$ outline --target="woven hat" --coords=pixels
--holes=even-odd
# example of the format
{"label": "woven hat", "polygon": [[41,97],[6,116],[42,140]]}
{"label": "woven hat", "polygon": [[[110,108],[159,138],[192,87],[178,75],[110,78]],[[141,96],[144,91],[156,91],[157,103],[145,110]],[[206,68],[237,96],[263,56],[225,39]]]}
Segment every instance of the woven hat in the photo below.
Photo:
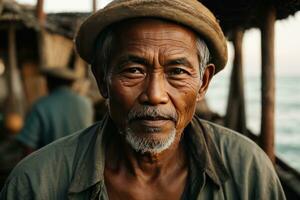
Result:
{"label": "woven hat", "polygon": [[80,27],[75,39],[76,48],[78,53],[86,62],[90,63],[94,60],[96,44],[95,44],[98,36],[105,28],[112,24],[128,19],[145,17],[149,17],[165,19],[169,21],[173,21],[177,23],[182,24],[190,28],[200,35],[200,36],[207,44],[212,57],[212,63],[214,63],[216,67],[216,73],[223,69],[225,67],[227,60],[227,46],[225,37],[215,17],[206,7],[196,0],[114,0],[104,8],[98,11],[87,18]]}
{"label": "woven hat", "polygon": [[77,73],[74,73],[76,72],[72,70],[64,67],[47,67],[42,69],[41,72],[46,75],[49,76],[66,80],[74,81],[78,79],[79,77]]}

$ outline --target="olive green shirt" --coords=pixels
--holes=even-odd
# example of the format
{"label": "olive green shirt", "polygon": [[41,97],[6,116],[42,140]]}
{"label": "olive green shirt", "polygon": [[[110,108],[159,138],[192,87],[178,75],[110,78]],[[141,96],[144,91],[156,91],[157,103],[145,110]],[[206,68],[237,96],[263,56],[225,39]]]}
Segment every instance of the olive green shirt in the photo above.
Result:
{"label": "olive green shirt", "polygon": [[[257,199],[268,200],[285,199],[283,191],[278,178],[270,161],[260,148],[250,140],[230,130],[206,121],[194,117],[190,124],[186,127],[183,139],[189,159],[189,173],[187,182],[182,199],[213,199],[217,200],[228,199],[232,200],[239,199],[247,199],[252,200]],[[43,148],[27,157],[17,165],[8,178],[0,195],[0,199],[12,200],[13,199],[20,199],[24,200],[31,199],[47,200],[74,199],[100,199],[104,200],[108,199],[108,195],[105,186],[104,178],[105,148],[106,141],[114,126],[113,123],[109,117],[105,117],[103,121],[75,134],[63,138]]]}

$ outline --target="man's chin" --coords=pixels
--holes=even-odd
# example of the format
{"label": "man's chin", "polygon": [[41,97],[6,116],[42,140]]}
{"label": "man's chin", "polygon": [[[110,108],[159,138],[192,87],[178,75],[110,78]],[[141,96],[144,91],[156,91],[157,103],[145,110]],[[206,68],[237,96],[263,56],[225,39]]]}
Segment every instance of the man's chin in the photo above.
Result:
{"label": "man's chin", "polygon": [[175,140],[176,135],[176,131],[175,129],[169,132],[167,135],[163,133],[160,133],[157,127],[150,127],[142,133],[135,133],[137,132],[131,130],[130,128],[126,129],[125,136],[127,142],[136,152],[143,153],[148,153],[157,154],[167,149],[172,145]]}

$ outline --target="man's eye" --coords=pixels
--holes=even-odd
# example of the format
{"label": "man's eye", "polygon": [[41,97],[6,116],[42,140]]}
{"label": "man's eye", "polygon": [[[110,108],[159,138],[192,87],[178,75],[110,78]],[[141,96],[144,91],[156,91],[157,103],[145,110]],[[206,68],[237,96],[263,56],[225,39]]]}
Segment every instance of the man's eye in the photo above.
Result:
{"label": "man's eye", "polygon": [[189,73],[185,70],[181,68],[175,68],[169,71],[170,76],[171,75],[176,75],[187,74]]}
{"label": "man's eye", "polygon": [[123,71],[126,73],[139,74],[143,74],[144,73],[142,69],[137,67],[130,67],[132,68],[128,68]]}

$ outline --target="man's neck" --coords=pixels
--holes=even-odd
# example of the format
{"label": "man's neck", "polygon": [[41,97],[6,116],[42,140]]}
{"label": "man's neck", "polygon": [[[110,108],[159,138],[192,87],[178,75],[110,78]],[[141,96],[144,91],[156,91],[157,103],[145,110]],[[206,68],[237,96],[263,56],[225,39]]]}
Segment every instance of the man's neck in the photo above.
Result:
{"label": "man's neck", "polygon": [[104,174],[105,184],[109,198],[113,200],[116,199],[132,200],[143,199],[147,200],[160,199],[166,197],[177,200],[181,199],[187,180],[188,170],[186,154],[184,149],[183,142],[179,142],[179,139],[175,140],[173,144],[170,148],[158,154],[154,154],[146,153],[142,154],[133,150],[125,140],[124,136],[119,134],[111,134],[107,144]]}
{"label": "man's neck", "polygon": [[[106,152],[106,156],[110,160],[106,159],[106,168],[112,170],[116,172],[120,170],[122,171],[124,170],[134,176],[147,180],[152,180],[158,177],[162,174],[166,175],[166,174],[182,170],[187,167],[186,157],[184,147],[182,142],[180,142],[180,138],[176,138],[173,144],[169,148],[164,151],[160,153],[144,153],[136,152],[125,140],[122,135],[116,134],[112,144],[110,146],[109,144]],[[118,145],[115,144],[117,140]]]}

